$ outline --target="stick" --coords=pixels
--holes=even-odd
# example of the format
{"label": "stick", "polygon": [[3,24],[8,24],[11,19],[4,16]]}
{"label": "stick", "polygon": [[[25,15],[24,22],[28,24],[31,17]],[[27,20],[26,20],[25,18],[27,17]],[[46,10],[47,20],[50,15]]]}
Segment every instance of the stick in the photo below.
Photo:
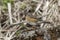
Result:
{"label": "stick", "polygon": [[12,24],[12,19],[11,8],[11,3],[8,3],[8,10],[9,14],[10,24]]}

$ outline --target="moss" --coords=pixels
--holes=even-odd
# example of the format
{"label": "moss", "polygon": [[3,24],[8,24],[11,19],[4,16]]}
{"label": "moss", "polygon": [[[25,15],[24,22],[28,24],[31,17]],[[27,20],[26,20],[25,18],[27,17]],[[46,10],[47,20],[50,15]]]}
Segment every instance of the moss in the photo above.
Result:
{"label": "moss", "polygon": [[7,3],[9,3],[13,4],[14,0],[4,0],[2,1],[3,7],[2,5],[3,10],[7,10]]}

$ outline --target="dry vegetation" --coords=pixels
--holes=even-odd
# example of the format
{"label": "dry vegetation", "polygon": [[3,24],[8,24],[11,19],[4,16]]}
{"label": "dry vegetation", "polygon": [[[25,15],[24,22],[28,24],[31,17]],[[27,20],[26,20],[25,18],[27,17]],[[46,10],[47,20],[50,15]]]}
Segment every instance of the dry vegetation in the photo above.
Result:
{"label": "dry vegetation", "polygon": [[60,0],[0,0],[0,40],[60,40]]}

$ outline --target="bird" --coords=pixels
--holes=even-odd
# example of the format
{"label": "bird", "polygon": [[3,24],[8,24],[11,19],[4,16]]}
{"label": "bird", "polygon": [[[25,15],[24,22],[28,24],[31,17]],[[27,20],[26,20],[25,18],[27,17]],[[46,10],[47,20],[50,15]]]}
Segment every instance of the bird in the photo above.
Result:
{"label": "bird", "polygon": [[38,25],[36,24],[40,22],[41,20],[42,22],[42,17],[38,18],[37,17],[30,14],[25,14],[22,19],[23,20],[27,23],[28,23],[32,25]]}
{"label": "bird", "polygon": [[38,20],[30,15],[26,15],[21,19],[23,20],[27,23],[34,25],[36,25],[36,23]]}

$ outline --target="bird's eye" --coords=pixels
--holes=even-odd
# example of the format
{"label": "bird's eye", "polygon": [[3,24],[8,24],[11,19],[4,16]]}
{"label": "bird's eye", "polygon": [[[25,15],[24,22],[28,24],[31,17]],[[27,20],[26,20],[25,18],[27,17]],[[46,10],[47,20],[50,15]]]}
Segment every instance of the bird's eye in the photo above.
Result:
{"label": "bird's eye", "polygon": [[44,12],[42,11],[44,10],[40,9],[39,8],[40,12]]}

